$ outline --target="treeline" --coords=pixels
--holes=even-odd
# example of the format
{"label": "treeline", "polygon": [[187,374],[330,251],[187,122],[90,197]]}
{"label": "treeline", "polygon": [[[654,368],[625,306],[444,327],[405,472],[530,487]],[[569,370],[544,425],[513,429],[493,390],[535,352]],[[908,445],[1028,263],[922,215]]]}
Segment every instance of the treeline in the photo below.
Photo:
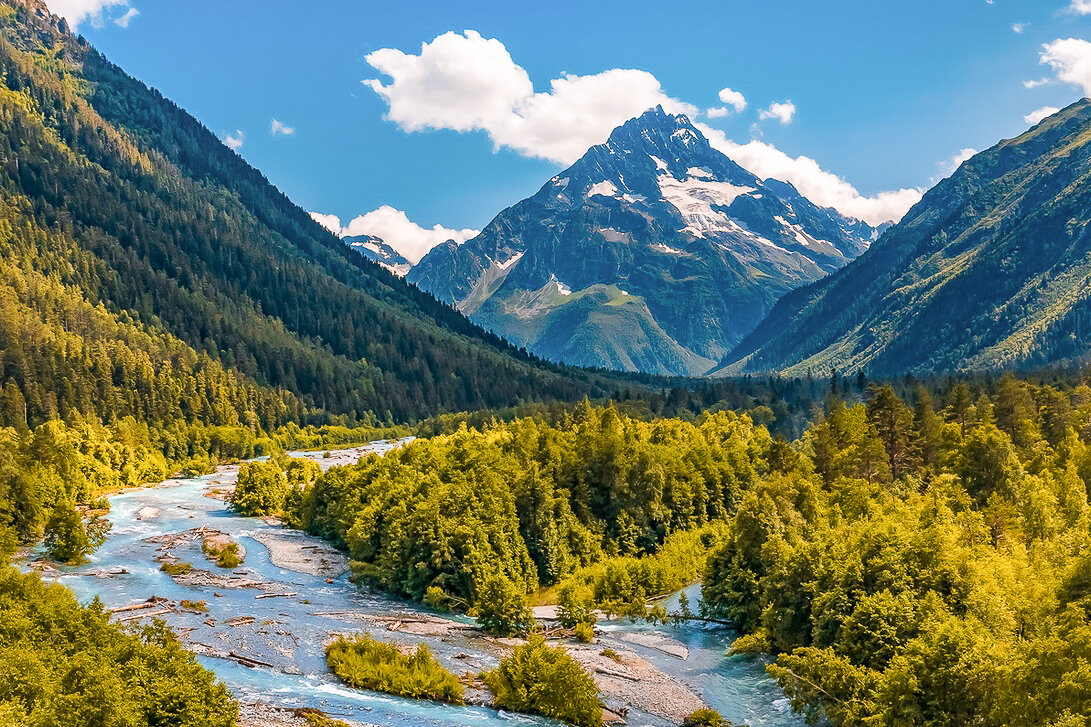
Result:
{"label": "treeline", "polygon": [[290,517],[301,526],[349,549],[354,577],[434,605],[467,609],[477,605],[486,586],[501,578],[525,593],[561,581],[564,577],[609,555],[634,556],[656,552],[669,535],[725,518],[734,508],[736,499],[785,457],[798,456],[747,418],[719,411],[693,423],[671,420],[646,422],[620,414],[615,407],[595,407],[585,402],[566,413],[554,424],[532,417],[490,424],[480,431],[463,427],[453,434],[415,441],[382,457],[371,456],[350,467],[331,469],[289,504]]}
{"label": "treeline", "polygon": [[344,443],[366,442],[399,430],[337,427],[304,428],[291,424],[269,433],[236,425],[208,426],[179,422],[155,428],[126,416],[106,426],[96,419],[76,418],[69,423],[54,419],[32,428],[0,427],[0,530],[9,527],[23,544],[37,541],[54,511],[70,511],[73,507],[90,505],[102,494],[166,479],[175,473],[197,475],[209,472],[216,464],[284,452],[284,450],[337,441]]}
{"label": "treeline", "polygon": [[1091,719],[1091,548],[1091,511],[1087,499],[1091,480],[1091,388],[1082,385],[1066,389],[1030,384],[1007,376],[986,395],[958,382],[938,403],[922,388],[907,404],[889,386],[873,389],[865,405],[831,402],[824,416],[798,444],[796,463],[761,479],[740,498],[725,542],[711,557],[704,576],[702,612],[736,623],[747,635],[734,645],[737,651],[771,651],[779,656],[770,668],[799,710],[837,725],[1084,725]]}

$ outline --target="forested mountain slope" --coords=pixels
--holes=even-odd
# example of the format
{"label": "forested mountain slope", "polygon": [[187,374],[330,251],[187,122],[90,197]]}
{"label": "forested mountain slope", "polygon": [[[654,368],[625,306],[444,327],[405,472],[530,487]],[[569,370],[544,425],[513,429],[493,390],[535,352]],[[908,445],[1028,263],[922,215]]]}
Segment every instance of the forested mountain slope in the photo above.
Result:
{"label": "forested mountain slope", "polygon": [[832,276],[786,295],[757,329],[726,358],[722,372],[777,371],[792,373],[863,368],[874,374],[1024,368],[1083,359],[1088,354],[1091,326],[1091,184],[1091,101],[1085,99],[1048,118],[1025,133],[974,156],[932,190],[861,257]]}
{"label": "forested mountain slope", "polygon": [[[348,249],[184,111],[117,68],[33,0],[5,0],[0,6],[0,221],[0,255],[4,268],[0,304],[11,312],[1,317],[3,361],[0,382],[12,382],[25,403],[28,423],[58,414],[134,415],[159,419],[176,416],[178,407],[203,406],[192,390],[216,388],[208,406],[256,412],[269,422],[326,412],[355,418],[410,419],[438,411],[501,405],[534,398],[573,398],[586,392],[586,384],[545,366],[474,326],[459,314]],[[129,401],[138,395],[155,402],[151,413]]]}

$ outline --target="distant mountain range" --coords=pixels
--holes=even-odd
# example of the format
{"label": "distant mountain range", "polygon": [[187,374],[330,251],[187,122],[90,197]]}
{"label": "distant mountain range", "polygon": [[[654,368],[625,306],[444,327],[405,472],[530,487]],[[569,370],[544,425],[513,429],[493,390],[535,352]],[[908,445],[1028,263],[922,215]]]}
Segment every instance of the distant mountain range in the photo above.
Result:
{"label": "distant mountain range", "polygon": [[384,242],[381,238],[369,235],[344,236],[342,240],[351,249],[365,258],[377,263],[399,277],[404,277],[413,265],[392,247]]}
{"label": "distant mountain range", "polygon": [[1016,138],[1002,142],[964,162],[954,174],[937,185],[864,255],[832,276],[786,295],[757,329],[726,357],[718,373],[779,371],[793,373],[864,369],[876,374],[1022,368],[1081,360],[1091,350],[1091,103],[1087,98],[1053,115]]}
{"label": "distant mountain range", "polygon": [[716,150],[685,116],[668,114],[658,107],[616,129],[605,144],[592,147],[579,161],[547,182],[537,194],[501,212],[478,236],[460,245],[450,241],[433,249],[408,274],[406,279],[457,307],[472,320],[543,357],[572,364],[663,374],[703,375],[755,327],[782,294],[838,270],[866,249],[877,232],[870,225],[813,204],[787,183],[759,179]]}

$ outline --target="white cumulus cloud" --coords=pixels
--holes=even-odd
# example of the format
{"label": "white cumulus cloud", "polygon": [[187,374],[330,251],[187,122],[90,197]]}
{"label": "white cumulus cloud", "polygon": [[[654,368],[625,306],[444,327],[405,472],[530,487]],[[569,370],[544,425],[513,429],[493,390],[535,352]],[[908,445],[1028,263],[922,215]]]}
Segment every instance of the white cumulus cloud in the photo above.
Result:
{"label": "white cumulus cloud", "polygon": [[234,133],[225,133],[222,140],[224,144],[233,150],[237,150],[243,146],[245,139],[244,133],[240,130],[236,129]]}
{"label": "white cumulus cloud", "polygon": [[342,232],[342,227],[340,218],[334,214],[327,214],[312,212],[310,214],[311,218],[337,236],[341,236]]}
{"label": "white cumulus cloud", "polygon": [[718,97],[722,103],[733,108],[736,113],[740,113],[745,110],[747,106],[747,102],[742,93],[726,87],[719,91]]}
{"label": "white cumulus cloud", "polygon": [[[1085,95],[1091,94],[1091,42],[1076,38],[1056,39],[1042,46],[1040,62],[1049,66],[1059,81],[1075,85],[1081,87]],[[1028,88],[1041,83],[1025,82]],[[1090,8],[1091,0],[1087,0]]]}
{"label": "white cumulus cloud", "polygon": [[806,156],[791,156],[769,144],[756,140],[741,144],[729,140],[723,132],[698,123],[697,127],[709,138],[711,144],[730,158],[762,179],[773,178],[791,183],[803,195],[820,206],[831,207],[848,216],[863,220],[873,225],[892,220],[897,222],[921,197],[923,191],[914,187],[882,192],[870,197],[860,194],[853,185],[837,175],[822,169],[815,160]]}
{"label": "white cumulus cloud", "polygon": [[740,113],[745,110],[747,106],[747,102],[742,93],[726,87],[719,91],[718,96],[719,100],[724,104],[723,106],[710,108],[705,111],[706,117],[712,119],[725,117],[733,113]]}
{"label": "white cumulus cloud", "polygon": [[292,135],[296,132],[295,128],[285,124],[274,118],[271,120],[270,133],[273,135]]}
{"label": "white cumulus cloud", "polygon": [[344,228],[338,215],[311,212],[311,217],[320,224],[341,237],[368,235],[379,237],[414,265],[432,248],[448,240],[453,240],[459,244],[479,234],[480,230],[468,229],[450,229],[437,224],[430,228],[423,227],[410,220],[405,212],[384,204],[377,209],[354,218]]}
{"label": "white cumulus cloud", "polygon": [[791,121],[796,111],[795,105],[789,100],[782,103],[778,102],[771,103],[769,107],[760,111],[759,116],[759,120],[776,119],[782,124],[789,124]]}
{"label": "white cumulus cloud", "polygon": [[614,69],[591,75],[568,74],[550,81],[549,91],[535,93],[527,71],[514,62],[503,43],[468,29],[464,34],[448,32],[421,46],[421,54],[414,55],[390,48],[380,49],[366,56],[367,62],[392,80],[386,84],[374,78],[363,81],[390,105],[386,117],[408,132],[435,129],[486,132],[497,148],[506,147],[525,155],[568,165],[580,157],[591,146],[605,141],[615,126],[659,104],[670,112],[696,114],[697,108],[665,95],[657,78],[645,71],[633,69]]}
{"label": "white cumulus cloud", "polygon": [[1069,11],[1076,14],[1083,15],[1091,14],[1091,0],[1072,0],[1072,1],[1069,7]]}
{"label": "white cumulus cloud", "polygon": [[114,20],[122,27],[128,27],[129,22],[138,11],[130,7],[129,0],[47,0],[47,6],[51,12],[65,19],[73,32],[77,31],[79,25],[86,20],[90,20],[94,27],[102,27],[107,11],[113,8],[128,8],[127,12]]}
{"label": "white cumulus cloud", "polygon": [[[590,146],[604,142],[615,127],[659,104],[669,112],[696,115],[698,108],[667,95],[656,76],[639,69],[614,69],[591,75],[565,75],[550,81],[548,92],[535,92],[528,73],[514,61],[503,43],[467,29],[463,34],[448,32],[423,45],[418,55],[387,47],[370,53],[365,60],[389,80],[370,79],[362,81],[388,104],[386,118],[408,132],[436,129],[485,132],[497,148],[510,148],[525,156],[547,159],[563,166],[571,163],[583,155]],[[866,197],[839,176],[822,169],[814,160],[805,156],[793,157],[768,144],[756,141],[740,144],[727,140],[723,133],[701,125],[701,129],[717,148],[759,177],[788,180],[813,201],[874,224],[900,218],[921,196],[918,189],[901,189]],[[788,101],[771,105],[765,112],[785,124],[792,119],[796,107]],[[745,109],[745,97],[726,87],[719,93],[725,108]],[[396,214],[410,224],[401,212],[385,207],[389,220]],[[720,111],[706,112],[707,117],[716,118]]]}
{"label": "white cumulus cloud", "polygon": [[1027,124],[1032,126],[1037,124],[1044,119],[1058,112],[1060,109],[1056,107],[1049,106],[1045,106],[1031,112],[1023,117],[1024,120]]}

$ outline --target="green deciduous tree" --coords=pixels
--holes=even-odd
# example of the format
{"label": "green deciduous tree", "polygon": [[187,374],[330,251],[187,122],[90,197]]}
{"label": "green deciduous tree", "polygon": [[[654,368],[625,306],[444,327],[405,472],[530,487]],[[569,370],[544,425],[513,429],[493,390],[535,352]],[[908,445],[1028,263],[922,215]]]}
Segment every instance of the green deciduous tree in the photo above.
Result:
{"label": "green deciduous tree", "polygon": [[249,462],[240,467],[236,486],[230,498],[231,507],[241,514],[249,516],[258,516],[278,513],[283,510],[289,489],[288,481],[283,471],[274,464],[267,462]]}
{"label": "green deciduous tree", "polygon": [[483,677],[493,694],[496,706],[515,711],[542,715],[582,727],[599,727],[602,722],[602,700],[591,676],[560,646],[550,647],[540,635],[532,635],[528,643],[516,647],[512,655],[501,660],[497,669],[485,673]]}

